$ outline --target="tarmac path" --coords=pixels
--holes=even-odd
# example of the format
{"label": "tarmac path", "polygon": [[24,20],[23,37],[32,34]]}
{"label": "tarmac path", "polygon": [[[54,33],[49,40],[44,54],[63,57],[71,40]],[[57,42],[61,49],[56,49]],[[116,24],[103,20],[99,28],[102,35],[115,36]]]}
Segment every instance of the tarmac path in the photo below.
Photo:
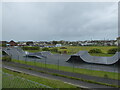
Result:
{"label": "tarmac path", "polygon": [[[90,88],[113,88],[113,87],[101,85],[92,83],[84,82],[79,80],[75,80],[71,79],[58,76],[55,76],[43,73],[37,72],[38,71],[43,71],[50,73],[56,73],[62,75],[73,77],[80,78],[87,80],[93,80],[93,81],[105,83],[110,84],[118,85],[118,84],[120,81],[111,79],[103,78],[92,76],[85,75],[76,73],[67,72],[56,70],[46,68],[42,68],[34,66],[27,65],[23,64],[8,62],[3,62],[3,68],[7,68],[12,69],[19,71],[21,71],[27,74],[29,74],[37,76],[41,76],[44,77],[42,76],[53,79],[61,80],[65,82],[73,84],[81,87]],[[21,68],[20,66],[29,68],[33,68],[33,69],[37,70],[37,71],[29,70],[24,68]]]}

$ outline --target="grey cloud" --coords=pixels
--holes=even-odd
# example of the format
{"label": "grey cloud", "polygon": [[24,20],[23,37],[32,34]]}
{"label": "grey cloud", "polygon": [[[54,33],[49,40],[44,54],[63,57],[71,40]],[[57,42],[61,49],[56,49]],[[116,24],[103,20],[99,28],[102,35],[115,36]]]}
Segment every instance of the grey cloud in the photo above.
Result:
{"label": "grey cloud", "polygon": [[114,39],[116,38],[118,34],[117,23],[117,7],[116,3],[4,3],[3,6],[3,39],[6,40],[14,39],[17,40],[88,40],[92,38],[95,39],[102,39],[105,37],[109,39]]}

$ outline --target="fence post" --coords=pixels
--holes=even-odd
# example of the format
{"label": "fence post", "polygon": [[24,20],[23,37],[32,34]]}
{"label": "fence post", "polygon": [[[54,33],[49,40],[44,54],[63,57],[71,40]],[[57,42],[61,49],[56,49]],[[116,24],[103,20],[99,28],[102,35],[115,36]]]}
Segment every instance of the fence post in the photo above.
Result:
{"label": "fence post", "polygon": [[74,59],[73,61],[73,73],[74,71]]}
{"label": "fence post", "polygon": [[46,67],[46,56],[45,58],[45,69]]}
{"label": "fence post", "polygon": [[[115,63],[114,65],[114,74],[115,72]],[[114,76],[115,78],[115,73]]]}
{"label": "fence post", "polygon": [[26,63],[27,65],[27,55],[25,59]]}
{"label": "fence post", "polygon": [[34,59],[34,66],[37,66],[35,64],[37,63],[35,63],[36,59]]}
{"label": "fence post", "polygon": [[[58,56],[58,71],[59,69],[59,54]],[[61,55],[61,54],[60,53],[60,55]]]}

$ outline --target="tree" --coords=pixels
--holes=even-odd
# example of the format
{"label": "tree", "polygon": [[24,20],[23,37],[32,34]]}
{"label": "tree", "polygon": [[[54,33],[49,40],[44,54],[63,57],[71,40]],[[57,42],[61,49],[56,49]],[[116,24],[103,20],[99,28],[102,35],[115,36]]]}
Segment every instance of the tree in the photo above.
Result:
{"label": "tree", "polygon": [[6,44],[2,44],[2,47],[6,47]]}
{"label": "tree", "polygon": [[56,41],[52,41],[52,42],[55,46],[58,42]]}
{"label": "tree", "polygon": [[46,51],[50,51],[50,49],[46,47],[45,47],[41,50]]}

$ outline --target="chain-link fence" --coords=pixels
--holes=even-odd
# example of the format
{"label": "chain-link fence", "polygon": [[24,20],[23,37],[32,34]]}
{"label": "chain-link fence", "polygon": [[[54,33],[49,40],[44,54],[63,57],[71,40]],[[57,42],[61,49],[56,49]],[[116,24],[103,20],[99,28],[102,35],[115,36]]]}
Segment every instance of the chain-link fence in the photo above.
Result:
{"label": "chain-link fence", "polygon": [[12,75],[13,74],[4,73],[3,71],[2,75],[3,73],[2,80],[2,88],[52,88],[48,86],[34,81],[21,77]]}
{"label": "chain-link fence", "polygon": [[[20,49],[18,50],[19,49],[14,49],[9,51],[11,54],[11,56],[14,60],[15,58],[17,62],[20,63],[34,66],[38,66],[40,67],[53,69],[67,71],[76,73],[79,72],[80,69],[87,69],[92,70],[88,73],[92,75],[95,74],[94,71],[94,70],[101,71],[113,72],[117,73],[118,71],[118,66],[116,64],[110,65],[105,65],[91,64],[83,62],[76,62],[76,60],[74,60],[71,62],[65,62],[69,59],[71,55],[63,54],[51,54],[53,53],[45,54],[45,51],[43,55],[46,57],[37,58],[35,57],[30,57],[23,55],[23,51],[20,51]],[[105,73],[105,77],[109,76],[110,75],[106,75]],[[18,51],[15,51],[16,50]]]}

